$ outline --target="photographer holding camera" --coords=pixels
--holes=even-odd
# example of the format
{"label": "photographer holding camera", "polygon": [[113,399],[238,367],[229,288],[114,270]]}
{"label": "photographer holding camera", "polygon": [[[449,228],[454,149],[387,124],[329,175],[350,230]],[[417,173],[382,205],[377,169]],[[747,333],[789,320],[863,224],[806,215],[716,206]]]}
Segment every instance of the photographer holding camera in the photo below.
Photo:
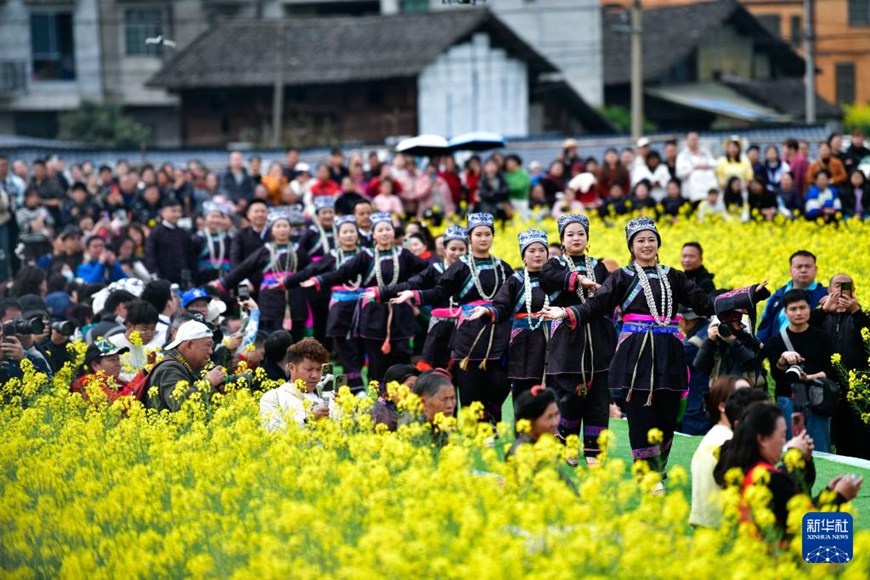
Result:
{"label": "photographer holding camera", "polygon": [[777,404],[787,419],[788,439],[805,429],[813,440],[818,451],[831,452],[830,426],[831,420],[827,410],[813,402],[808,395],[809,390],[825,387],[827,378],[833,374],[831,359],[833,352],[831,337],[823,331],[809,325],[810,315],[810,295],[804,290],[790,290],[783,295],[784,310],[788,321],[788,327],[772,337],[764,347],[763,354],[769,361],[772,375],[776,384],[775,391]]}
{"label": "photographer holding camera", "polygon": [[718,322],[715,321],[708,326],[706,338],[703,342],[694,360],[695,368],[709,376],[711,385],[719,376],[734,375],[743,377],[753,386],[766,389],[766,374],[761,363],[762,344],[743,326],[741,314],[734,312],[730,312],[720,316]]}
{"label": "photographer holding camera", "polygon": [[[53,375],[48,363],[43,354],[34,347],[34,336],[44,333],[45,327],[41,317],[35,316],[25,319],[21,304],[17,300],[5,299],[0,302],[0,363],[0,383],[4,383],[13,378],[23,378],[20,363],[26,358],[32,362],[36,370],[47,375],[50,380]],[[29,295],[25,295],[22,299],[29,299]]]}

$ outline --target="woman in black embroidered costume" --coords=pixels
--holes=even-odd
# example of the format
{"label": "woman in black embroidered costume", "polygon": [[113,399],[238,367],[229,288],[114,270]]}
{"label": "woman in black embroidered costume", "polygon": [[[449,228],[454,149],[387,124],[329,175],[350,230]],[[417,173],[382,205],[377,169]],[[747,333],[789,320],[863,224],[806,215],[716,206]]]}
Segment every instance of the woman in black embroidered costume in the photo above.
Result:
{"label": "woman in black embroidered costume", "polygon": [[[547,385],[558,394],[560,413],[559,435],[563,440],[572,435],[580,435],[582,422],[582,442],[587,463],[594,463],[599,453],[598,436],[609,425],[609,407],[608,370],[616,345],[615,329],[609,314],[586,320],[574,330],[562,320],[553,323],[547,366]],[[545,263],[541,276],[541,288],[549,294],[555,294],[551,304],[565,308],[584,303],[608,277],[608,272],[602,261],[593,258],[588,254],[589,222],[585,215],[564,214],[557,219],[563,254]]]}
{"label": "woman in black embroidered costume", "polygon": [[548,241],[546,232],[539,230],[525,230],[518,235],[521,256],[524,263],[524,269],[513,273],[496,295],[491,306],[477,306],[466,319],[475,320],[486,315],[494,322],[511,321],[508,359],[508,374],[514,401],[522,393],[543,382],[550,322],[540,317],[540,311],[550,305],[550,298],[540,286],[541,270],[548,258]]}
{"label": "woman in black embroidered costume", "polygon": [[[332,339],[352,393],[358,393],[364,391],[361,372],[363,364],[364,353],[357,339],[353,336],[354,332],[353,321],[358,301],[365,290],[362,286],[362,274],[342,285],[334,286],[328,297],[328,311],[326,321],[325,335]],[[314,276],[336,271],[340,267],[346,264],[359,253],[359,234],[353,216],[339,216],[334,223],[338,245],[319,261],[315,261],[303,270],[284,279],[283,285],[293,292],[303,292],[298,288],[300,283]]]}
{"label": "woman in black embroidered costume", "polygon": [[[336,246],[335,213],[335,198],[327,195],[314,197],[315,215],[313,222],[307,226],[299,242],[300,251],[306,252],[314,263],[327,257]],[[328,317],[330,297],[329,293],[317,292],[313,289],[308,289],[306,293],[306,298],[311,311],[314,337],[329,350],[332,346],[330,336],[326,331]]]}
{"label": "woman in black embroidered costume", "polygon": [[303,293],[289,293],[281,283],[285,277],[307,267],[311,261],[306,253],[297,251],[291,240],[291,222],[295,221],[291,211],[284,208],[274,208],[270,213],[270,226],[271,240],[224,276],[217,285],[226,291],[235,289],[238,284],[246,279],[259,289],[259,303],[261,311],[260,329],[269,332],[283,328],[292,332],[296,340],[303,338],[308,314],[308,306]]}

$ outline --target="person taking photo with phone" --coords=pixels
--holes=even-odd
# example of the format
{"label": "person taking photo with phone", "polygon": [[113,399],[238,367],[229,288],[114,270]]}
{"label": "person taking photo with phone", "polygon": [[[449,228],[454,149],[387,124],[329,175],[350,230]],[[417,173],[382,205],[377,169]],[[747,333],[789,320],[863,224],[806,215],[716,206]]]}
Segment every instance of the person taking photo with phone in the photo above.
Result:
{"label": "person taking photo with phone", "polygon": [[287,352],[288,361],[287,366],[288,381],[279,387],[266,392],[260,400],[260,410],[261,422],[265,430],[269,432],[285,430],[289,422],[294,422],[303,429],[307,421],[323,419],[329,416],[329,407],[333,397],[324,395],[322,382],[324,378],[323,366],[329,362],[329,353],[316,339],[306,338],[290,346]]}
{"label": "person taking photo with phone", "polygon": [[[870,318],[861,307],[856,297],[854,283],[850,276],[841,273],[833,276],[829,285],[828,294],[821,299],[819,308],[813,311],[810,318],[810,325],[826,332],[833,341],[833,352],[840,354],[840,363],[845,371],[868,369],[868,362],[861,333],[864,328],[870,328]],[[832,442],[838,454],[861,458],[870,459],[870,429],[848,402],[845,395],[848,384],[846,373],[837,373],[835,378],[840,384],[843,393],[831,422],[831,432]]]}

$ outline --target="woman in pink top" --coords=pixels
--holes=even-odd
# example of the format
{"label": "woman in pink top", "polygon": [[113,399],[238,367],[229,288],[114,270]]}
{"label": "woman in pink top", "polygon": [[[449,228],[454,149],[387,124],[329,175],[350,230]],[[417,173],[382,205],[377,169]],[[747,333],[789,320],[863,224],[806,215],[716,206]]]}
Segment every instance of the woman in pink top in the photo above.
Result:
{"label": "woman in pink top", "polygon": [[389,177],[385,176],[381,178],[379,185],[379,190],[373,201],[377,211],[401,216],[404,212],[403,208],[402,201],[393,191],[393,180]]}

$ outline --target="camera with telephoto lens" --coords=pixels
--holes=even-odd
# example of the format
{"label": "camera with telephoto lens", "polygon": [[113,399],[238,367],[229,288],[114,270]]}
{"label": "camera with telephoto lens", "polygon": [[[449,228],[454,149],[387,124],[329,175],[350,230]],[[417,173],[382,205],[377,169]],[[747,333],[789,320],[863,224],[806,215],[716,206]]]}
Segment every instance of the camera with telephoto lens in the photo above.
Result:
{"label": "camera with telephoto lens", "polygon": [[20,335],[43,334],[45,327],[42,317],[35,316],[28,319],[16,318],[8,322],[4,323],[2,328],[4,336]]}
{"label": "camera with telephoto lens", "polygon": [[75,331],[75,325],[68,321],[57,321],[51,323],[51,329],[66,337],[69,337],[73,335]]}
{"label": "camera with telephoto lens", "polygon": [[730,326],[727,322],[720,322],[718,325],[718,332],[720,337],[727,338],[732,336],[733,332]]}

